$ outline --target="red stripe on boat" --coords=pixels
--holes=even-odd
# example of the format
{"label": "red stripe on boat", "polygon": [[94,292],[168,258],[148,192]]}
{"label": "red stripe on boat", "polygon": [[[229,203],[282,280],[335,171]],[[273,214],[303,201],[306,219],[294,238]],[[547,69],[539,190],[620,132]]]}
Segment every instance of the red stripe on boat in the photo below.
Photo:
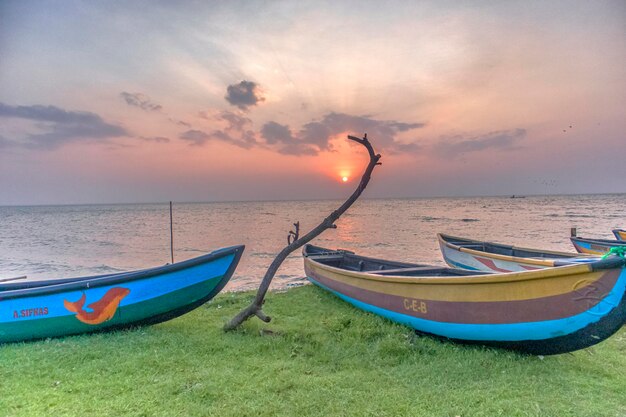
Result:
{"label": "red stripe on boat", "polygon": [[504,269],[497,267],[493,261],[489,259],[474,256],[474,258],[492,270],[500,272],[513,272],[510,270]]}

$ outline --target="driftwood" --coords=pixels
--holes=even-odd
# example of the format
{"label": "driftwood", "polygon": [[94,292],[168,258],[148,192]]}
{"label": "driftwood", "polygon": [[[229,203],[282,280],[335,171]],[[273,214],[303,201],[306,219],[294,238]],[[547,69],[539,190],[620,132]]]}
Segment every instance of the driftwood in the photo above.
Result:
{"label": "driftwood", "polygon": [[339,218],[358,198],[366,187],[371,177],[371,173],[376,166],[381,164],[379,161],[382,155],[376,154],[365,133],[363,139],[352,136],[348,136],[349,139],[361,144],[366,148],[369,154],[370,160],[355,191],[338,209],[334,211],[317,226],[304,236],[300,237],[300,227],[299,222],[294,223],[295,230],[289,232],[287,239],[288,244],[276,257],[267,270],[260,285],[255,298],[250,305],[237,314],[231,321],[224,326],[225,331],[233,330],[249,318],[255,315],[264,322],[268,322],[272,319],[262,311],[262,307],[266,293],[275,274],[282,263],[290,253],[308,243],[327,229],[336,228],[335,223]]}

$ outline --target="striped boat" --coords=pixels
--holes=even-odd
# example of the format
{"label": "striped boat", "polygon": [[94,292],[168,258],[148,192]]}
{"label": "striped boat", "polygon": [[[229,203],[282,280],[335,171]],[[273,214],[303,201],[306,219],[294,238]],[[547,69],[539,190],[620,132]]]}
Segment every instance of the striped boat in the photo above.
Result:
{"label": "striped boat", "polygon": [[382,260],[360,256],[346,250],[332,250],[308,245],[303,250],[305,271],[309,280],[357,307],[409,326],[421,332],[466,343],[478,343],[542,355],[569,352],[595,345],[615,333],[626,321],[626,261],[616,255],[597,262],[522,272],[495,274]]}
{"label": "striped boat", "polygon": [[615,236],[617,240],[622,241],[626,241],[626,230],[622,229],[613,229],[612,231]]}
{"label": "striped boat", "polygon": [[613,247],[622,247],[626,246],[626,241],[613,240],[603,239],[595,239],[583,238],[575,236],[570,238],[577,252],[585,254],[603,255],[607,252]]}
{"label": "striped boat", "polygon": [[450,266],[469,270],[501,272],[517,272],[588,262],[596,261],[600,258],[595,255],[583,255],[576,253],[559,252],[525,248],[515,246],[451,236],[440,232],[437,236],[441,252],[446,263]]}
{"label": "striped boat", "polygon": [[28,282],[0,284],[0,343],[21,341],[124,328],[139,325],[153,324],[172,319],[190,311],[211,299],[223,288],[232,275],[244,250],[244,246],[233,246],[182,262],[144,270],[99,276]]}

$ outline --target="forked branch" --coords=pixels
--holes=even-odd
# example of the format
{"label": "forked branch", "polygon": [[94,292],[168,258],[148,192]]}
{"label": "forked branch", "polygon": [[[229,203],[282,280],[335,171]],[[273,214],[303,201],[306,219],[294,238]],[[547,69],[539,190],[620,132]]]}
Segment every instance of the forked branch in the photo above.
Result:
{"label": "forked branch", "polygon": [[359,138],[352,136],[348,136],[348,139],[356,142],[362,145],[367,149],[370,159],[368,164],[355,191],[350,196],[339,208],[334,211],[317,226],[304,236],[300,237],[299,222],[294,223],[295,231],[290,231],[287,238],[288,244],[276,257],[270,265],[263,278],[258,290],[255,298],[250,305],[237,314],[231,321],[224,326],[224,330],[228,331],[236,328],[249,318],[253,316],[258,316],[263,322],[268,322],[272,319],[263,313],[262,308],[265,296],[272,280],[280,266],[290,253],[301,247],[315,238],[327,229],[336,228],[335,223],[344,212],[355,202],[365,189],[370,180],[372,172],[376,166],[382,164],[378,161],[382,158],[380,154],[376,154],[365,133],[364,138]]}
{"label": "forked branch", "polygon": [[295,223],[294,222],[295,231],[289,231],[287,239],[289,245],[294,241],[296,241],[299,237],[299,228],[300,226],[299,221]]}

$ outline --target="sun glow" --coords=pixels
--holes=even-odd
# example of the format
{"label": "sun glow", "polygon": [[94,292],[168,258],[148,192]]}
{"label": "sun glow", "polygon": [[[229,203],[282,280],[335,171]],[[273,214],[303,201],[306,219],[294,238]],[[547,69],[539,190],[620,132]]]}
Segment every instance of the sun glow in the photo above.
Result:
{"label": "sun glow", "polygon": [[338,174],[340,182],[345,183],[347,183],[350,179],[350,170],[348,169],[343,168],[338,170]]}

